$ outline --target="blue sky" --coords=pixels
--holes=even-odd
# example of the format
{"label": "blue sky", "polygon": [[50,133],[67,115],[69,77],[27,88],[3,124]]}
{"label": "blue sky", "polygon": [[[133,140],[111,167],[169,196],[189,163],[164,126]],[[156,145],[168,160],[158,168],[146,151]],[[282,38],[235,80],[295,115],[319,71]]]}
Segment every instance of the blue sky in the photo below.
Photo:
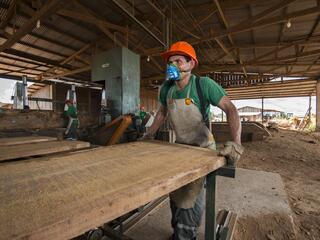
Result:
{"label": "blue sky", "polygon": [[[308,108],[309,102],[309,97],[298,97],[296,98],[289,98],[267,99],[264,100],[264,108],[274,109],[293,113],[299,116],[304,116]],[[11,102],[10,98],[13,93],[13,88],[15,81],[3,79],[0,78],[0,102],[10,103]],[[254,100],[234,100],[233,102],[237,108],[245,106],[251,106],[261,108],[261,99]],[[315,113],[316,101],[315,97],[312,97],[312,112]],[[221,110],[214,108],[214,110],[216,113]]]}

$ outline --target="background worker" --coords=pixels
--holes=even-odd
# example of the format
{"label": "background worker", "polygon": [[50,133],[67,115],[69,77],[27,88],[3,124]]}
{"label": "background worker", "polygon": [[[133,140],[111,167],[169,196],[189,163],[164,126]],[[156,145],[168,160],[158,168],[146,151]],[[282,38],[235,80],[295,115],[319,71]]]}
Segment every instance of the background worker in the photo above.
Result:
{"label": "background worker", "polygon": [[67,106],[66,110],[64,112],[64,116],[68,119],[68,123],[67,128],[65,132],[65,136],[67,140],[77,140],[77,130],[79,123],[77,112],[77,111],[71,100],[66,100],[66,102],[65,102]]}
{"label": "background worker", "polygon": [[[231,132],[232,140],[226,143],[224,148],[221,152],[227,159],[229,165],[235,166],[243,151],[241,144],[241,127],[239,115],[237,110],[224,91],[221,86],[208,77],[197,77],[190,72],[198,65],[198,62],[194,48],[186,42],[181,41],[174,43],[169,50],[161,55],[167,64],[167,81],[162,85],[159,96],[159,101],[161,105],[156,115],[153,123],[144,136],[146,138],[152,137],[168,116],[172,127],[176,135],[176,142],[184,144],[193,145],[216,150],[216,145],[212,134],[209,128],[209,122],[208,115],[210,111],[210,104],[218,107],[226,113]],[[192,240],[197,239],[201,218],[205,206],[204,191],[204,177],[181,188],[170,194],[170,204],[172,215],[172,220],[171,222],[174,232],[172,239],[177,240]]]}

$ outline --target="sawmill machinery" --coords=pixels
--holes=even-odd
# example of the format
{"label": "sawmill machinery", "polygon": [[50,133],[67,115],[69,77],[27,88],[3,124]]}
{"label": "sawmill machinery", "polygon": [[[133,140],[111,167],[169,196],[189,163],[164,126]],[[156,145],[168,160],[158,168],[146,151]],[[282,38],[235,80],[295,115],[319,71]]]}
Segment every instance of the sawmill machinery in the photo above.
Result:
{"label": "sawmill machinery", "polygon": [[97,82],[104,86],[101,98],[101,112],[100,119],[101,127],[97,132],[94,142],[100,145],[110,145],[119,142],[126,142],[136,140],[141,134],[141,121],[139,117],[140,105],[140,56],[134,53],[128,49],[123,47],[115,48],[108,51],[100,53],[94,56],[92,60],[92,66],[91,77],[93,82]]}

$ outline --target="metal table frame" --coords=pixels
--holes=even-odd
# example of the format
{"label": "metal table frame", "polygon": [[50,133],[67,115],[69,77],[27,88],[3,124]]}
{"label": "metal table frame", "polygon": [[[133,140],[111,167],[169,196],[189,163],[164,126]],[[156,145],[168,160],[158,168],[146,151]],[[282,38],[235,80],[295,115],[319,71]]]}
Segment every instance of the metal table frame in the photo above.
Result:
{"label": "metal table frame", "polygon": [[205,240],[215,240],[217,239],[216,222],[216,175],[233,178],[235,177],[235,168],[233,167],[223,167],[207,175],[206,180],[206,206],[205,227]]}

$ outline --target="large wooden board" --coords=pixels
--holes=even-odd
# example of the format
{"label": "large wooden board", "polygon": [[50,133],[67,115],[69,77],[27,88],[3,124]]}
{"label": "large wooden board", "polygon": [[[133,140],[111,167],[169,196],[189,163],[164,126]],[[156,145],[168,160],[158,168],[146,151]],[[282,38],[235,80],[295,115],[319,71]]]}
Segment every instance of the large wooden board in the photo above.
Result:
{"label": "large wooden board", "polygon": [[78,141],[67,141],[65,140],[63,141],[42,142],[34,143],[17,145],[5,146],[0,146],[0,161],[10,160],[20,158],[43,155],[67,151],[86,148],[90,146],[90,143],[86,142]]}
{"label": "large wooden board", "polygon": [[81,234],[92,228],[101,225],[174,190],[219,168],[225,164],[224,158],[215,156],[212,150],[160,142],[135,142],[128,144],[122,144],[61,156],[52,157],[48,159],[38,159],[27,161],[7,162],[0,164],[0,239],[68,239]]}
{"label": "large wooden board", "polygon": [[30,143],[43,142],[52,141],[56,141],[57,139],[56,137],[38,136],[28,136],[24,137],[16,137],[4,138],[0,138],[0,146],[6,146],[23,144]]}

